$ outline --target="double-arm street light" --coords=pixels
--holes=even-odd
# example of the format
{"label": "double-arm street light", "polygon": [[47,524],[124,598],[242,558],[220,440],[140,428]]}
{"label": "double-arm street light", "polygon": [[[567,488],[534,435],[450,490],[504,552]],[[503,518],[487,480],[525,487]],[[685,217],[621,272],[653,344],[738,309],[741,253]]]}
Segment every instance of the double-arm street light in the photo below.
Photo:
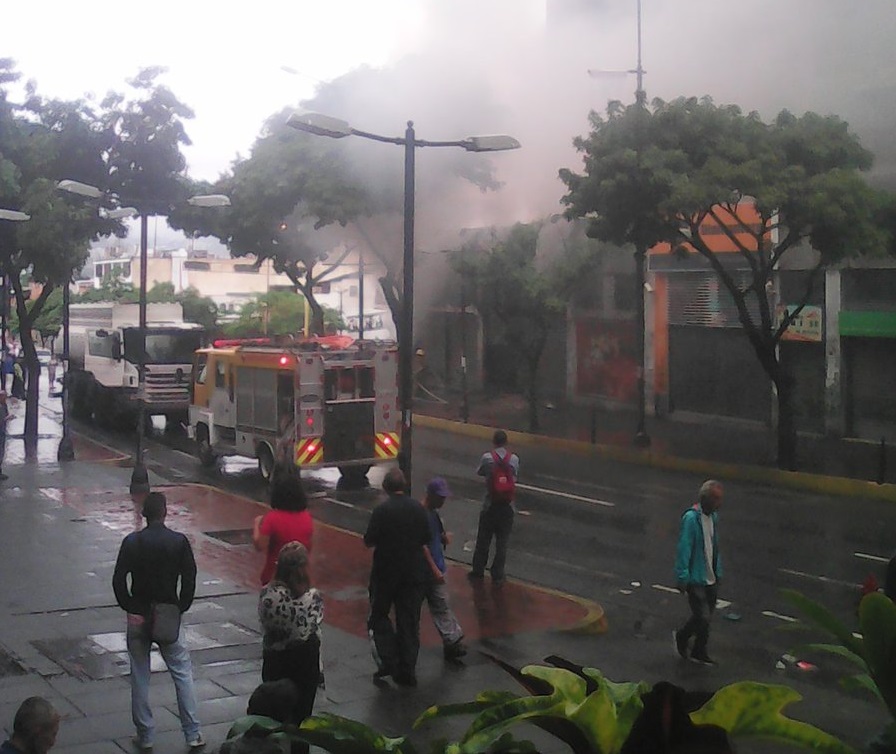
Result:
{"label": "double-arm street light", "polygon": [[412,120],[408,121],[404,136],[389,137],[353,128],[348,122],[318,113],[296,112],[288,118],[286,125],[311,134],[333,138],[355,136],[404,147],[404,227],[402,309],[399,331],[399,399],[402,415],[400,450],[399,459],[401,468],[405,475],[409,493],[412,480],[412,413],[413,391],[414,240],[415,204],[415,153],[417,148],[432,147],[456,147],[472,152],[488,152],[512,150],[521,147],[516,139],[507,135],[475,136],[463,140],[443,141],[432,141],[417,139]]}
{"label": "double-arm street light", "polygon": [[[132,482],[144,481],[147,477],[144,459],[144,438],[146,427],[146,405],[145,401],[146,381],[146,336],[147,318],[148,214],[133,207],[121,207],[115,209],[103,211],[103,216],[109,219],[121,219],[138,215],[140,219],[140,270],[139,317],[140,347],[138,357],[138,419],[134,465],[132,473]],[[102,198],[108,195],[97,187],[72,180],[62,180],[56,185],[60,190],[94,199]],[[229,197],[219,194],[194,196],[187,200],[188,204],[198,207],[216,207],[231,206]],[[68,392],[66,375],[63,385],[63,440],[67,435],[67,413],[66,409]],[[68,370],[68,326],[64,337],[65,347],[66,373]],[[68,303],[66,299],[65,306],[65,318],[68,323]]]}
{"label": "double-arm street light", "polygon": [[[0,360],[5,359],[7,348],[6,336],[9,304],[9,283],[5,269],[0,266],[0,285],[2,285],[2,296],[0,296]],[[24,222],[30,220],[30,215],[20,211],[0,208],[0,220],[16,222]],[[4,364],[0,364],[0,389],[6,390],[6,374],[4,370]]]}

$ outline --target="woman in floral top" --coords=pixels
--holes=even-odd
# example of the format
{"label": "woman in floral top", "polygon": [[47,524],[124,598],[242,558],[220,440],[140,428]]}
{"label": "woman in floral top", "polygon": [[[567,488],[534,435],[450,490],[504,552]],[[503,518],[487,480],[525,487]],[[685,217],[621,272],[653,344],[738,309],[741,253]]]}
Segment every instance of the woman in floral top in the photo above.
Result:
{"label": "woman in floral top", "polygon": [[285,678],[293,681],[299,693],[294,719],[289,721],[298,724],[312,713],[316,693],[320,679],[320,646],[323,600],[318,590],[311,588],[308,570],[308,551],[303,544],[293,541],[285,544],[278,555],[274,579],[260,593],[258,611],[263,634],[263,658],[262,681],[275,681]]}

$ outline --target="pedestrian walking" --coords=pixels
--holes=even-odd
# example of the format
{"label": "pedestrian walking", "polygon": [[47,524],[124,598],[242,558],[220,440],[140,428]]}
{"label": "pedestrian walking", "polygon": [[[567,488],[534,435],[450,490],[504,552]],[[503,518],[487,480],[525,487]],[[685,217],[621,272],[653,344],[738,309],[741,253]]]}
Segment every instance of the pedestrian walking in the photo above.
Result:
{"label": "pedestrian walking", "polygon": [[0,390],[0,481],[8,480],[8,476],[2,472],[2,466],[5,456],[8,424],[13,417],[9,410],[7,399],[7,394],[5,390]]}
{"label": "pedestrian walking", "polygon": [[12,736],[0,746],[0,754],[46,754],[54,747],[60,724],[60,715],[49,701],[39,696],[32,696],[23,701],[16,712],[13,723]]}
{"label": "pedestrian walking", "polygon": [[444,553],[444,548],[448,546],[451,540],[450,533],[445,531],[439,511],[451,494],[445,478],[435,477],[427,485],[423,506],[427,513],[430,535],[430,540],[425,553],[430,571],[425,587],[425,598],[435,627],[443,642],[443,657],[447,662],[457,663],[468,652],[462,641],[464,637],[463,631],[449,603],[449,598],[445,575],[447,571]]}
{"label": "pedestrian walking", "polygon": [[11,393],[13,397],[19,400],[23,400],[26,398],[25,375],[24,361],[22,357],[19,357],[14,360],[13,367],[13,376]]}
{"label": "pedestrian walking", "polygon": [[[127,646],[130,659],[130,673],[132,717],[137,733],[135,744],[141,750],[152,749],[155,731],[152,711],[149,704],[150,652],[153,641],[150,617],[158,604],[176,604],[182,614],[189,610],[194,599],[197,571],[194,556],[187,537],[166,527],[167,503],[165,496],[159,492],[150,492],[143,503],[143,515],[146,520],[146,527],[125,537],[120,548],[113,575],[113,588],[118,605],[127,613]],[[196,749],[206,745],[200,731],[190,655],[180,630],[175,641],[168,643],[159,643],[159,650],[174,683],[182,731],[189,748]]]}
{"label": "pedestrian walking", "polygon": [[519,476],[520,461],[518,456],[507,448],[507,433],[503,430],[496,430],[493,435],[493,450],[483,453],[476,473],[486,479],[486,491],[483,505],[479,516],[478,529],[471,570],[467,577],[474,582],[483,578],[489,555],[492,539],[495,539],[495,552],[489,569],[494,586],[501,586],[505,579],[505,566],[507,550],[514,519],[515,486]]}
{"label": "pedestrian walking", "polygon": [[[312,714],[315,699],[321,676],[321,627],[323,616],[323,600],[318,590],[311,587],[309,571],[309,552],[301,542],[288,542],[280,550],[273,579],[263,589],[259,597],[258,612],[263,634],[263,655],[262,680],[266,682],[287,679],[293,683],[297,692],[292,711],[287,722],[298,725]],[[307,744],[293,744],[292,754],[308,752]]]}
{"label": "pedestrian walking", "polygon": [[58,363],[57,357],[53,353],[48,363],[48,394],[52,394],[55,390],[55,386]]}
{"label": "pedestrian walking", "polygon": [[298,475],[291,469],[283,469],[278,467],[272,478],[270,488],[270,500],[271,510],[264,514],[255,518],[253,529],[253,543],[257,551],[265,552],[265,561],[261,574],[262,587],[270,582],[274,574],[278,555],[285,544],[294,541],[301,542],[310,553],[312,547],[313,529],[313,520],[307,508],[307,498]]}
{"label": "pedestrian walking", "polygon": [[[673,632],[675,651],[681,657],[702,665],[716,665],[707,652],[711,618],[715,610],[719,583],[722,577],[722,565],[718,543],[718,511],[722,503],[723,489],[721,483],[715,480],[707,480],[700,488],[697,502],[682,515],[675,567],[678,590],[687,595],[691,616],[681,628]],[[693,648],[689,643],[693,637]]]}
{"label": "pedestrian walking", "polygon": [[[419,623],[427,569],[424,550],[431,538],[426,512],[420,503],[406,495],[406,481],[401,470],[393,467],[385,476],[382,486],[388,497],[373,510],[364,538],[365,545],[374,549],[369,586],[370,611],[367,626],[378,668],[375,681],[390,676],[400,686],[416,686],[416,663],[419,650]],[[389,612],[394,608],[395,617],[394,627]]]}
{"label": "pedestrian walking", "polygon": [[134,470],[131,479],[129,487],[129,492],[133,506],[134,526],[135,531],[141,529],[144,521],[143,514],[143,506],[147,496],[151,490],[147,472],[145,468],[141,467]]}

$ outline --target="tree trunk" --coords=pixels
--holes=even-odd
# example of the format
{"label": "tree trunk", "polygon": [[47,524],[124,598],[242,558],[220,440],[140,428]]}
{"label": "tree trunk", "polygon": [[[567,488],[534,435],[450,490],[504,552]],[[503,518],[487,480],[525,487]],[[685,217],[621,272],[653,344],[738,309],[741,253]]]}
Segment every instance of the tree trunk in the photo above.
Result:
{"label": "tree trunk", "polygon": [[310,333],[312,336],[316,335],[321,336],[325,335],[324,320],[324,313],[323,308],[317,300],[313,297],[307,297],[310,310]]}
{"label": "tree trunk", "polygon": [[795,381],[792,375],[784,369],[779,368],[779,373],[775,381],[778,413],[777,422],[777,442],[778,446],[777,459],[777,465],[781,470],[795,471],[797,467],[796,449],[797,443],[797,437],[795,421],[795,409],[794,405]]}
{"label": "tree trunk", "polygon": [[26,384],[26,405],[24,431],[23,435],[25,456],[26,460],[34,460],[37,456],[39,412],[39,383],[40,365],[36,355],[35,346],[28,324],[28,322],[20,323],[20,340],[25,354]]}

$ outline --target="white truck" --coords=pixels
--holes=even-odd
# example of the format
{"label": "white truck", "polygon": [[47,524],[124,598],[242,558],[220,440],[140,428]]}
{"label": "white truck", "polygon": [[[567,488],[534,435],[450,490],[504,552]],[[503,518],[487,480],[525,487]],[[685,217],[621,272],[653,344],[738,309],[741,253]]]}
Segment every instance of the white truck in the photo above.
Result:
{"label": "white truck", "polygon": [[[84,419],[94,418],[101,426],[133,428],[139,412],[138,394],[141,335],[139,324],[139,305],[115,303],[71,304],[69,318],[70,336],[68,389],[73,414]],[[168,423],[184,422],[188,417],[193,353],[203,345],[204,330],[201,325],[184,322],[180,303],[152,303],[147,305],[147,320],[145,348],[145,402],[147,415],[165,415]]]}

